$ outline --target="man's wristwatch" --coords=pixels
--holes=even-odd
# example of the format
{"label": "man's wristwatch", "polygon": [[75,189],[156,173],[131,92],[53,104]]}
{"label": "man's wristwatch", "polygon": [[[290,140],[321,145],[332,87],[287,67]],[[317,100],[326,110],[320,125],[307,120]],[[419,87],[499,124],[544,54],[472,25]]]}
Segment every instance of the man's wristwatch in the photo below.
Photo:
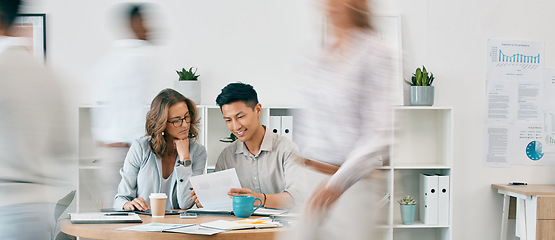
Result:
{"label": "man's wristwatch", "polygon": [[179,164],[184,165],[182,166],[189,167],[191,165],[192,161],[189,159],[188,159],[184,161],[179,161]]}

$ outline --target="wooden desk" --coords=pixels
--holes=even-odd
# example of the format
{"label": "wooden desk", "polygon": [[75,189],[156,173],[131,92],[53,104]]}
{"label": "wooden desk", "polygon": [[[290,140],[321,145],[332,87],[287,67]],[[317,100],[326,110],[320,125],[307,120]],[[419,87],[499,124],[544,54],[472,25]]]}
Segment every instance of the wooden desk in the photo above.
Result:
{"label": "wooden desk", "polygon": [[506,240],[507,234],[507,226],[509,210],[509,205],[510,197],[515,197],[517,201],[516,204],[516,235],[522,240],[536,240],[534,239],[548,240],[555,239],[555,185],[536,184],[515,186],[506,184],[492,184],[491,187],[497,189],[499,193],[504,195],[501,232],[500,240]]}
{"label": "wooden desk", "polygon": [[[61,225],[62,232],[74,236],[95,239],[135,239],[139,240],[154,239],[201,239],[236,240],[251,239],[272,240],[277,232],[283,231],[284,228],[250,229],[229,231],[220,233],[210,236],[175,233],[153,232],[141,232],[117,230],[119,228],[137,225],[139,223],[121,224],[72,224],[69,219],[63,219]],[[140,215],[143,221],[142,225],[153,222],[177,224],[198,224],[222,219],[227,220],[239,220],[234,216],[210,215],[198,215],[197,219],[180,219],[178,215],[170,215],[163,218],[153,218],[147,215]],[[251,216],[251,218],[260,218],[260,216]]]}

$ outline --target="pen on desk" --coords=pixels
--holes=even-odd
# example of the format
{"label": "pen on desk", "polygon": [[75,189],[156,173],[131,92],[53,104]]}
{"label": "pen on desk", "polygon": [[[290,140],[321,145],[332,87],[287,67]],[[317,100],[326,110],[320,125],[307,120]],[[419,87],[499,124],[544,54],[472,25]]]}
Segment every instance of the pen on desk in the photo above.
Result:
{"label": "pen on desk", "polygon": [[107,216],[127,216],[130,214],[128,213],[107,213],[103,215]]}

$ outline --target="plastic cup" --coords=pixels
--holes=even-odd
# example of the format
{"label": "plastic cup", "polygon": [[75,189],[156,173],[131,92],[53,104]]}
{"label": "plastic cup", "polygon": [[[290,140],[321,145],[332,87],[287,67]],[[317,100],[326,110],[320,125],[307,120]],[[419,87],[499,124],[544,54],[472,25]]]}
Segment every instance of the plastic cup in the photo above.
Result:
{"label": "plastic cup", "polygon": [[151,207],[151,211],[152,217],[164,217],[165,213],[165,211],[167,196],[165,193],[151,193],[149,197],[150,199]]}

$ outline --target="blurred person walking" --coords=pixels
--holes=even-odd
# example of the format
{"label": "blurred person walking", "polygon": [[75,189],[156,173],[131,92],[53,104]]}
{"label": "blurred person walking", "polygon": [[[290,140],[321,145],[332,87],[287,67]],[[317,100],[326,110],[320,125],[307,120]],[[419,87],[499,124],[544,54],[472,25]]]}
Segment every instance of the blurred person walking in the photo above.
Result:
{"label": "blurred person walking", "polygon": [[71,147],[68,142],[66,114],[60,86],[53,74],[44,65],[32,56],[30,51],[21,45],[21,39],[10,37],[14,20],[21,4],[20,0],[1,0],[0,6],[0,153],[0,239],[52,239],[54,225],[54,206],[57,201],[69,192],[69,178],[76,169],[70,169],[69,155]]}
{"label": "blurred person walking", "polygon": [[90,79],[92,101],[101,106],[93,108],[91,113],[92,123],[92,134],[97,146],[96,151],[101,166],[99,186],[102,193],[102,199],[100,203],[95,203],[103,207],[112,207],[113,199],[117,192],[117,187],[120,180],[119,170],[123,165],[124,160],[132,141],[145,135],[144,121],[148,107],[148,88],[154,81],[153,47],[150,43],[150,32],[147,26],[145,13],[148,5],[132,4],[124,4],[118,9],[126,27],[131,32],[132,38],[116,40],[109,51],[91,70]]}
{"label": "blurred person walking", "polygon": [[295,233],[295,239],[379,239],[374,230],[376,213],[376,189],[368,175],[375,169],[383,165],[382,156],[387,155],[392,139],[393,122],[391,85],[393,81],[392,67],[393,55],[385,43],[377,37],[370,22],[370,12],[366,0],[327,0],[325,9],[331,25],[331,41],[309,61],[305,76],[300,86],[300,106],[306,108],[301,114],[297,131],[303,164],[307,173],[301,176],[306,187],[305,192],[310,193],[304,207],[300,225]]}

